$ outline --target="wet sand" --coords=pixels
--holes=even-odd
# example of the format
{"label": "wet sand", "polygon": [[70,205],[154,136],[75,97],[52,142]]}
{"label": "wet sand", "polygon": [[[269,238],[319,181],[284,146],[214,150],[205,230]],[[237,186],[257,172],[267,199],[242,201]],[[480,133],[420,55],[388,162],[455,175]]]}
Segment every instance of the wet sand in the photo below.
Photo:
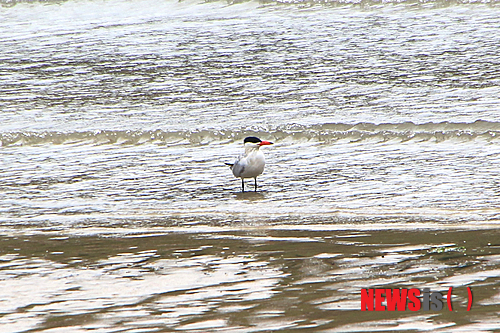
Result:
{"label": "wet sand", "polygon": [[[183,225],[164,227],[159,220],[154,225],[132,228],[128,226],[41,230],[4,232],[1,238],[0,255],[2,288],[0,306],[2,332],[36,331],[41,332],[69,331],[120,332],[218,331],[247,332],[298,329],[307,332],[427,331],[450,332],[460,331],[491,332],[499,329],[500,231],[484,225],[478,226],[479,230],[430,222],[402,225],[386,223],[344,224],[281,224],[275,220],[262,223],[236,222],[230,225]],[[445,305],[441,311],[361,311],[361,288],[429,288],[446,296],[449,287],[453,287],[452,312]],[[474,292],[472,310],[467,312],[467,286]]]}

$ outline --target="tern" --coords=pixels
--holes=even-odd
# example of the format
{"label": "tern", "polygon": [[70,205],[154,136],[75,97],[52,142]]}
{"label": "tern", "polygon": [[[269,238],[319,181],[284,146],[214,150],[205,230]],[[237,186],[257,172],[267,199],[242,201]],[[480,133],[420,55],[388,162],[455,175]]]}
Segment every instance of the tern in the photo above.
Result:
{"label": "tern", "polygon": [[262,146],[267,145],[272,145],[273,143],[268,141],[264,141],[256,137],[246,137],[244,140],[245,153],[241,156],[233,163],[224,163],[230,166],[234,176],[242,179],[242,192],[245,192],[244,179],[247,178],[254,178],[255,182],[255,191],[257,191],[257,177],[263,172],[265,165],[265,158],[263,153],[258,149]]}

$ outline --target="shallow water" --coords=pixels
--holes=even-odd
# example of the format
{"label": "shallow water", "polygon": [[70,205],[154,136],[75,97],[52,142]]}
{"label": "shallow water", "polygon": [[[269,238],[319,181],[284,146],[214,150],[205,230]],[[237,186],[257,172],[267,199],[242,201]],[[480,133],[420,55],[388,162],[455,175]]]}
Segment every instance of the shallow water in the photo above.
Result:
{"label": "shallow water", "polygon": [[[498,3],[424,2],[302,2],[291,4],[272,2],[216,2],[134,0],[43,2],[0,0],[0,178],[1,265],[0,318],[2,332],[57,331],[137,332],[142,331],[261,331],[298,329],[308,331],[499,331],[498,248],[500,133],[498,98],[500,94],[500,15]],[[360,288],[384,288],[428,288],[445,293],[454,286],[454,312],[360,312]],[[242,139],[250,134],[276,143],[265,149],[267,167],[259,182],[259,192],[243,192],[224,162],[232,162],[242,151]],[[471,312],[466,312],[466,286],[473,287],[474,303]]]}
{"label": "shallow water", "polygon": [[[306,331],[349,332],[372,331],[465,331],[484,332],[498,330],[499,273],[500,247],[497,229],[461,230],[428,224],[388,228],[382,226],[346,227],[321,224],[298,225],[279,223],[250,224],[233,222],[229,226],[180,228],[152,227],[148,228],[128,227],[114,230],[85,228],[77,231],[51,230],[30,233],[14,232],[2,237],[0,274],[3,281],[0,324],[4,333],[30,330],[52,332],[56,327],[66,331],[126,332],[183,330],[188,331],[263,331],[296,329]],[[446,306],[440,311],[360,312],[360,294],[362,288],[428,288],[446,295],[449,286],[454,288],[452,300],[453,312],[449,312]],[[474,300],[471,311],[466,311],[468,302],[466,286],[472,287]]]}

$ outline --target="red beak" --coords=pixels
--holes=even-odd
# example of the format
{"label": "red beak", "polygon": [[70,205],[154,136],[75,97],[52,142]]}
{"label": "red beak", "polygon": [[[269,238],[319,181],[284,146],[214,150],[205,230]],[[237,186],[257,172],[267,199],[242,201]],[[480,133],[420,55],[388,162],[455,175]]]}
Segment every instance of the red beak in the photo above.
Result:
{"label": "red beak", "polygon": [[258,144],[261,146],[266,145],[271,145],[274,143],[272,142],[266,141],[262,141]]}

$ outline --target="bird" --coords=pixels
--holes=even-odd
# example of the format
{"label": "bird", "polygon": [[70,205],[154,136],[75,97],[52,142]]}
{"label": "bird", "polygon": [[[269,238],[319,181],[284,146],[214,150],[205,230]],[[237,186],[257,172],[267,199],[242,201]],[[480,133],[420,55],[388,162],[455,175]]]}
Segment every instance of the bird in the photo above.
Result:
{"label": "bird", "polygon": [[224,163],[230,167],[234,176],[242,179],[242,192],[245,192],[244,178],[254,178],[255,182],[255,193],[257,190],[257,176],[262,175],[265,165],[265,158],[263,153],[259,150],[261,146],[274,144],[269,141],[264,141],[256,137],[251,136],[245,138],[243,142],[245,149],[245,153],[238,158],[234,163]]}

